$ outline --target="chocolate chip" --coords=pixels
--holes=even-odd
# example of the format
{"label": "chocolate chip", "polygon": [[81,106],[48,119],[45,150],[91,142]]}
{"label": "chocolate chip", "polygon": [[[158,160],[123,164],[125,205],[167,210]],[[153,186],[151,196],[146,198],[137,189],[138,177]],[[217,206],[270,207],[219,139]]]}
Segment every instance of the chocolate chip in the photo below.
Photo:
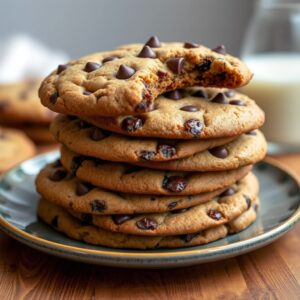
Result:
{"label": "chocolate chip", "polygon": [[218,221],[218,220],[222,219],[223,216],[222,213],[216,210],[212,209],[211,209],[207,211],[207,215],[211,218]]}
{"label": "chocolate chip", "polygon": [[166,92],[164,95],[166,98],[174,100],[178,100],[183,98],[183,95],[180,90],[172,90],[174,91]]}
{"label": "chocolate chip", "polygon": [[202,73],[207,71],[209,70],[212,63],[212,61],[208,59],[203,59],[203,61],[199,64],[196,66],[196,69],[197,71]]}
{"label": "chocolate chip", "polygon": [[150,201],[155,201],[157,199],[154,197],[150,197]]}
{"label": "chocolate chip", "polygon": [[182,107],[181,106],[180,110],[190,112],[194,112],[199,111],[199,108],[195,106],[191,105],[187,105]]}
{"label": "chocolate chip", "polygon": [[90,225],[92,224],[92,220],[93,220],[92,214],[84,213],[81,214],[82,225]]}
{"label": "chocolate chip", "polygon": [[166,61],[167,66],[173,73],[177,74],[181,74],[182,70],[183,72],[183,67],[185,63],[185,58],[181,57],[176,57],[178,58],[171,58]]}
{"label": "chocolate chip", "polygon": [[143,124],[143,120],[137,117],[128,117],[124,119],[121,124],[122,129],[128,132],[133,132],[140,128]]}
{"label": "chocolate chip", "polygon": [[252,202],[249,196],[248,196],[244,194],[243,195],[243,196],[246,202],[247,206],[247,210],[250,209]]}
{"label": "chocolate chip", "polygon": [[225,158],[229,155],[229,153],[227,149],[225,147],[221,146],[216,146],[218,147],[215,147],[211,149],[209,149],[209,152],[214,156],[218,158],[224,159]]}
{"label": "chocolate chip", "polygon": [[121,79],[128,79],[134,75],[136,71],[132,68],[124,64],[121,64],[116,74],[116,78]]}
{"label": "chocolate chip", "polygon": [[186,131],[187,131],[195,136],[199,136],[203,129],[203,125],[200,120],[196,119],[190,119],[184,123],[184,127]]}
{"label": "chocolate chip", "polygon": [[236,92],[235,90],[227,90],[229,91],[225,91],[224,93],[227,97],[231,97],[235,96]]}
{"label": "chocolate chip", "polygon": [[85,90],[84,92],[83,90],[83,95],[86,95],[87,96],[92,94],[92,92]]}
{"label": "chocolate chip", "polygon": [[161,47],[161,44],[157,36],[154,36],[150,37],[148,41],[144,44],[146,45],[153,48],[157,48]]}
{"label": "chocolate chip", "polygon": [[248,132],[245,134],[255,136],[257,135],[257,132],[254,130]]}
{"label": "chocolate chip", "polygon": [[181,209],[173,210],[172,213],[175,214],[183,213],[189,210],[189,208],[183,208]]}
{"label": "chocolate chip", "polygon": [[212,51],[216,52],[220,54],[225,55],[226,53],[226,49],[224,45],[220,45],[212,49]]}
{"label": "chocolate chip", "polygon": [[223,197],[230,196],[236,193],[236,190],[232,187],[229,188],[222,193],[221,192],[220,197]]}
{"label": "chocolate chip", "polygon": [[84,71],[89,72],[87,73],[92,72],[100,68],[102,66],[98,63],[94,62],[87,62],[85,66]]}
{"label": "chocolate chip", "polygon": [[245,103],[241,100],[233,100],[229,101],[229,104],[234,105],[241,106],[245,106]]}
{"label": "chocolate chip", "polygon": [[157,154],[153,151],[142,151],[141,150],[140,155],[139,157],[143,160],[148,160],[146,161],[152,160],[152,158]]}
{"label": "chocolate chip", "polygon": [[103,133],[101,132],[103,131],[98,128],[93,128],[90,134],[90,138],[94,141],[99,141],[103,139],[104,137]]}
{"label": "chocolate chip", "polygon": [[135,108],[135,110],[137,113],[141,113],[148,112],[153,110],[153,103],[151,102],[152,98],[150,91],[148,91],[143,93],[143,98],[147,98],[146,99],[141,101]]}
{"label": "chocolate chip", "polygon": [[176,207],[177,206],[177,202],[172,202],[167,205],[168,209],[170,209],[170,210]]}
{"label": "chocolate chip", "polygon": [[68,68],[69,65],[67,64],[60,64],[59,66],[58,64],[57,73],[58,74],[59,74]]}
{"label": "chocolate chip", "polygon": [[159,144],[157,147],[157,151],[162,154],[165,158],[170,158],[176,155],[177,154],[176,147],[172,145],[164,144]]}
{"label": "chocolate chip", "polygon": [[124,224],[123,223],[133,218],[133,215],[113,215],[111,216],[113,221],[116,225]]}
{"label": "chocolate chip", "polygon": [[79,182],[76,187],[76,194],[77,196],[81,196],[87,194],[92,188],[93,190],[93,186],[90,183],[80,182]]}
{"label": "chocolate chip", "polygon": [[228,104],[228,100],[227,99],[223,93],[219,93],[210,101],[214,103],[224,104]]}
{"label": "chocolate chip", "polygon": [[101,200],[96,200],[98,199],[91,201],[90,204],[92,212],[101,212],[105,210],[106,209],[106,205],[105,201]]}
{"label": "chocolate chip", "polygon": [[193,48],[198,48],[199,46],[199,44],[195,43],[185,42],[183,47],[188,49]]}
{"label": "chocolate chip", "polygon": [[78,169],[82,164],[84,160],[86,160],[88,159],[84,156],[76,156],[74,157],[73,158],[71,164],[71,173],[72,175],[76,175],[76,173]]}
{"label": "chocolate chip", "polygon": [[208,95],[205,91],[201,90],[199,90],[192,94],[193,97],[196,97],[208,99]]}
{"label": "chocolate chip", "polygon": [[64,170],[56,170],[50,174],[49,179],[53,181],[60,181],[66,177],[67,176],[67,172]]}
{"label": "chocolate chip", "polygon": [[158,223],[153,219],[145,217],[144,217],[136,222],[136,226],[140,229],[145,230],[154,230],[158,227]]}
{"label": "chocolate chip", "polygon": [[156,55],[154,51],[147,45],[145,45],[142,49],[138,55],[138,57],[145,58],[156,58]]}
{"label": "chocolate chip", "polygon": [[198,235],[200,234],[198,233],[189,233],[191,234],[187,234],[179,236],[179,238],[188,243],[189,242],[193,241],[191,240],[193,239]]}
{"label": "chocolate chip", "polygon": [[167,190],[171,192],[181,192],[186,188],[187,184],[186,180],[183,177],[179,176],[171,176],[169,177],[165,176],[162,183],[162,187]]}
{"label": "chocolate chip", "polygon": [[51,95],[49,99],[51,104],[54,105],[55,105],[59,96],[59,94],[57,91],[55,92]]}
{"label": "chocolate chip", "polygon": [[51,221],[51,226],[56,227],[57,229],[58,225],[58,216],[55,216]]}
{"label": "chocolate chip", "polygon": [[105,58],[102,60],[102,62],[103,64],[110,61],[113,61],[119,58],[115,56],[110,56]]}

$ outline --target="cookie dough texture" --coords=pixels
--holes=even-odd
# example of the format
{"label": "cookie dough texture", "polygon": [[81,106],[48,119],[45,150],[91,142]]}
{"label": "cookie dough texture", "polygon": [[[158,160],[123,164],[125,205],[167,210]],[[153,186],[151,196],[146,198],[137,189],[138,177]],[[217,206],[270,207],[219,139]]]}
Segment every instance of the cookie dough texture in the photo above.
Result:
{"label": "cookie dough texture", "polygon": [[52,110],[60,113],[78,115],[111,116],[133,114],[150,111],[153,107],[153,103],[157,96],[164,92],[195,85],[234,88],[247,84],[253,75],[246,65],[238,59],[228,54],[221,54],[202,46],[194,48],[186,48],[183,43],[161,43],[160,47],[150,48],[153,57],[141,57],[140,53],[145,45],[140,44],[128,45],[112,51],[95,53],[73,61],[55,70],[43,81],[39,91],[39,95],[43,104]]}

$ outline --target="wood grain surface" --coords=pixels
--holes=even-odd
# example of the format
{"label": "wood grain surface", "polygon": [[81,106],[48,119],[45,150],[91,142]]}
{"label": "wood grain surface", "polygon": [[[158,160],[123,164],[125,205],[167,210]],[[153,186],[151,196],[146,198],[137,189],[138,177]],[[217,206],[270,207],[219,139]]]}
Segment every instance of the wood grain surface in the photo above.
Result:
{"label": "wood grain surface", "polygon": [[[272,299],[300,299],[300,224],[277,241],[270,245],[245,255],[223,261],[185,268],[164,270],[139,270],[117,269],[83,264],[65,260],[41,253],[17,242],[0,232],[0,299],[141,299],[169,299]],[[277,159],[288,166],[300,175],[300,154],[277,157]]]}

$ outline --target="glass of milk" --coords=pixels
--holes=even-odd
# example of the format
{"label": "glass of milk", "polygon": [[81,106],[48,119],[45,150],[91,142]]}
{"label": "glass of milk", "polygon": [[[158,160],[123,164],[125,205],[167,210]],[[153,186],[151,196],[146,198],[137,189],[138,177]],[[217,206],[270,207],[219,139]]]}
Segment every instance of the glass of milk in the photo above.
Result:
{"label": "glass of milk", "polygon": [[266,114],[266,122],[262,129],[267,139],[270,143],[269,149],[271,153],[280,153],[294,151],[300,151],[300,0],[259,0],[257,3],[254,15],[252,19],[246,34],[242,50],[242,58],[248,65],[253,72],[254,76],[250,84],[243,88],[243,92],[247,94],[256,101]]}

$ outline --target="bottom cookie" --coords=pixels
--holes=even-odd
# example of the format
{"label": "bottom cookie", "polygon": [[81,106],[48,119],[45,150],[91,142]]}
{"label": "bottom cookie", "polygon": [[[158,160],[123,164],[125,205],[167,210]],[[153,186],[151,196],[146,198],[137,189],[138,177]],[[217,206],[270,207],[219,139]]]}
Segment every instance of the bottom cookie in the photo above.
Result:
{"label": "bottom cookie", "polygon": [[130,235],[121,233],[113,233],[88,224],[84,224],[72,216],[64,209],[43,199],[39,202],[38,209],[38,216],[45,222],[50,225],[56,230],[61,232],[73,239],[81,240],[89,244],[105,246],[113,248],[149,249],[158,248],[172,248],[194,246],[204,244],[223,238],[231,232],[237,232],[244,229],[251,224],[252,224],[256,217],[256,212],[255,208],[258,204],[257,202],[246,211],[246,218],[241,215],[236,219],[243,217],[241,222],[235,222],[233,227],[222,225],[195,233],[176,236],[159,237],[150,237]]}

